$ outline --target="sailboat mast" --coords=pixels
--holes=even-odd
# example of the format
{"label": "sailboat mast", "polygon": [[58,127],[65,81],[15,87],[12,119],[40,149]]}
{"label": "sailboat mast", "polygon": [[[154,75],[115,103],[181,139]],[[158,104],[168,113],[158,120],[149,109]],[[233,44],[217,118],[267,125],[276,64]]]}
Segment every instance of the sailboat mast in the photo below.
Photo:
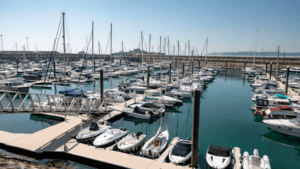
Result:
{"label": "sailboat mast", "polygon": [[[94,22],[92,22],[92,50],[93,64],[93,77],[95,77],[95,66],[94,51]],[[93,80],[93,94],[95,91],[95,80]]]}
{"label": "sailboat mast", "polygon": [[[276,83],[278,86],[278,76],[279,62],[279,45],[278,47],[277,56],[277,60],[276,73]],[[287,77],[286,76],[286,78],[287,78]]]}
{"label": "sailboat mast", "polygon": [[254,68],[255,64],[256,50],[257,38],[257,35],[258,29],[256,31],[255,42],[255,46],[254,57],[253,62],[253,66]]}
{"label": "sailboat mast", "polygon": [[151,49],[151,35],[150,33],[149,40],[149,50],[148,61],[151,62],[149,61]]}
{"label": "sailboat mast", "polygon": [[142,30],[141,33],[141,40],[142,52],[142,65],[143,63],[143,39]]}
{"label": "sailboat mast", "polygon": [[207,60],[207,54],[208,42],[208,37],[207,37],[206,50],[205,62],[205,66],[206,66]]}
{"label": "sailboat mast", "polygon": [[111,24],[111,30],[110,43],[111,41],[110,45],[110,49],[111,59],[111,64],[112,62],[112,22]]}
{"label": "sailboat mast", "polygon": [[66,60],[65,55],[66,50],[65,45],[65,21],[64,23],[65,19],[65,13],[64,12],[62,13],[63,17],[63,45],[64,59],[64,74],[65,82],[64,80],[65,88],[65,92],[66,90],[66,62],[65,58]]}
{"label": "sailboat mast", "polygon": [[[178,42],[178,60],[179,58],[179,40]],[[175,63],[175,64],[177,68],[177,63]]]}

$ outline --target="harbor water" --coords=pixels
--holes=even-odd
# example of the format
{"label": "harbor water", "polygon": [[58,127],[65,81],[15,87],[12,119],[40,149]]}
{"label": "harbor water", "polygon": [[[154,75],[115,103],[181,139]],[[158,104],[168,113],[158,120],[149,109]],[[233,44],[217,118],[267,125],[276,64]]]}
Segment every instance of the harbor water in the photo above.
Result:
{"label": "harbor water", "polygon": [[[217,75],[214,81],[210,83],[201,95],[200,112],[199,154],[198,159],[201,168],[207,168],[205,157],[209,144],[232,148],[240,146],[242,155],[246,151],[253,155],[253,149],[259,149],[259,156],[268,155],[273,169],[298,168],[300,159],[300,138],[285,136],[276,132],[268,130],[262,120],[264,119],[259,115],[255,116],[251,108],[251,102],[250,97],[252,90],[249,83],[241,70],[236,70],[228,69],[227,72],[224,71]],[[183,139],[192,138],[192,132],[193,104],[193,99],[185,99],[182,106],[173,107],[172,109],[168,109],[166,115],[162,117],[163,129],[167,125],[170,135],[169,143],[175,136]],[[12,132],[29,133],[36,132],[30,128],[42,129],[44,127],[38,127],[38,122],[34,120],[30,120],[30,115],[24,114],[7,114],[0,117],[0,130]],[[125,128],[131,132],[143,132],[149,138],[155,134],[159,127],[160,123],[160,118],[154,119],[150,121],[141,120],[126,116],[122,116],[111,123],[116,128],[120,127]],[[42,89],[30,89],[30,93],[51,94],[58,94],[58,90],[64,90],[64,85],[52,85],[52,90]],[[104,88],[110,88],[111,84],[113,88],[117,87],[119,81],[127,79],[127,77],[122,78],[116,78],[111,81],[104,80]],[[66,88],[72,88],[77,87],[83,90],[93,90],[93,83],[85,84],[78,84],[72,83]],[[99,88],[99,79],[95,84],[95,88]],[[48,122],[47,125],[53,125]],[[26,123],[26,128],[23,124]]]}

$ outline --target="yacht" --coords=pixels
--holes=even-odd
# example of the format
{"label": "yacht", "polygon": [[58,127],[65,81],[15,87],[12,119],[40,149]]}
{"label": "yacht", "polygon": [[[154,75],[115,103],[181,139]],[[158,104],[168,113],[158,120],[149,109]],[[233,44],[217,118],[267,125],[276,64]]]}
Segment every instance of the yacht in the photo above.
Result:
{"label": "yacht", "polygon": [[290,119],[267,119],[263,120],[263,124],[264,123],[269,127],[274,130],[280,133],[287,135],[295,136],[296,137],[300,137],[300,116],[299,114],[296,118]]}

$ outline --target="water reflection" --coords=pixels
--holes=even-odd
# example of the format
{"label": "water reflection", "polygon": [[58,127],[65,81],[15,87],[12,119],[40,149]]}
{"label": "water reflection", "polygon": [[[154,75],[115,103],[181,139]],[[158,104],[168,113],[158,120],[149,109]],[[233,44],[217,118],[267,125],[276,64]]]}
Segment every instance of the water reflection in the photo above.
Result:
{"label": "water reflection", "polygon": [[300,148],[300,138],[291,136],[286,136],[275,131],[271,130],[267,133],[260,136],[262,136],[262,141],[267,140],[268,140],[274,143],[290,147],[295,148]]}

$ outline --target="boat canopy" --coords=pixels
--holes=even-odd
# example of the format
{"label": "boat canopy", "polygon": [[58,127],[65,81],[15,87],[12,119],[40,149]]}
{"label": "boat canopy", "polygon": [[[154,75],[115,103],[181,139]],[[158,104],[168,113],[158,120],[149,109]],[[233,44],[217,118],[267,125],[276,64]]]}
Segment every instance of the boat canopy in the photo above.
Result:
{"label": "boat canopy", "polygon": [[288,97],[284,95],[282,95],[276,94],[276,96],[282,99],[287,99]]}
{"label": "boat canopy", "polygon": [[143,110],[137,106],[134,108],[134,112],[133,110],[134,113],[145,114],[145,110]]}
{"label": "boat canopy", "polygon": [[231,150],[230,148],[217,146],[213,145],[210,145],[208,151],[208,153],[212,155],[225,157],[229,157],[231,154],[230,155]]}
{"label": "boat canopy", "polygon": [[99,127],[97,123],[96,122],[92,122],[89,128],[89,130],[94,131],[100,130],[99,129]]}
{"label": "boat canopy", "polygon": [[185,143],[179,142],[175,145],[174,149],[173,154],[174,155],[182,157],[186,157],[191,151],[191,144],[189,143]]}

